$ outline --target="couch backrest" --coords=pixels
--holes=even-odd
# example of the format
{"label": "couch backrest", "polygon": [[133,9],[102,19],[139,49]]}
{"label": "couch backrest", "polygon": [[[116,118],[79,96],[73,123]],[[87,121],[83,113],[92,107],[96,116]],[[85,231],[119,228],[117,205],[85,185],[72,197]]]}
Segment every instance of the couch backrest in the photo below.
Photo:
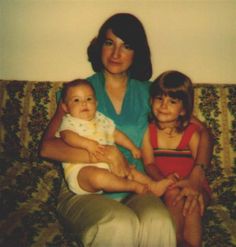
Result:
{"label": "couch backrest", "polygon": [[[42,135],[46,128],[48,123],[56,108],[55,92],[61,87],[63,82],[44,82],[14,81],[0,80],[0,151],[8,154],[12,156],[28,158],[33,160],[38,159],[38,151],[39,145]],[[212,160],[213,168],[211,175],[212,179],[222,175],[230,175],[235,170],[236,162],[236,84],[232,85],[222,84],[195,84],[195,102],[194,113],[198,118],[206,123],[211,129],[215,140],[214,155]]]}
{"label": "couch backrest", "polygon": [[195,100],[194,103],[194,114],[207,125],[210,129],[214,139],[214,149],[212,161],[212,170],[209,176],[212,180],[222,175],[229,176],[234,173],[235,175],[236,167],[236,84],[195,84],[194,87]]}
{"label": "couch backrest", "polygon": [[20,157],[34,159],[38,159],[38,150],[40,141],[50,119],[53,115],[56,108],[55,97],[55,92],[59,89],[63,82],[41,82],[19,81],[0,81],[0,120],[1,118],[0,127],[0,151],[16,157]]}

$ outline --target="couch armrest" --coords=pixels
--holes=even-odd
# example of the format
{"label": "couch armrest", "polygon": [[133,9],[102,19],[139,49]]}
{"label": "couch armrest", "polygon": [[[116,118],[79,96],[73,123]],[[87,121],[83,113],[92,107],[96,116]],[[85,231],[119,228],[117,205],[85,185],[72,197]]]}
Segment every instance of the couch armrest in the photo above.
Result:
{"label": "couch armrest", "polygon": [[67,246],[69,247],[78,246],[76,242],[70,239],[64,230],[58,219],[56,208],[57,197],[61,181],[60,170],[51,163],[47,162],[37,163],[21,159],[15,160],[2,154],[0,156],[0,201],[0,230],[1,234],[0,239],[0,245],[5,247],[22,246]]}

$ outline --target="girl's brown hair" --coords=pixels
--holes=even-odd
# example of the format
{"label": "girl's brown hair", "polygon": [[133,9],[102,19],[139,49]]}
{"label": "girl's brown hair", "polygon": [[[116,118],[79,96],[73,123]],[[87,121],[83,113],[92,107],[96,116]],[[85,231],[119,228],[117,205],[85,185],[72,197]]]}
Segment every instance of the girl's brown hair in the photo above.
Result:
{"label": "girl's brown hair", "polygon": [[[164,95],[172,98],[181,100],[183,102],[183,106],[185,111],[185,113],[183,116],[179,116],[179,124],[177,128],[177,131],[182,131],[186,128],[190,121],[192,114],[193,110],[194,96],[193,84],[190,78],[184,74],[178,71],[167,71],[158,76],[157,78],[152,84],[150,88],[150,95],[151,99],[155,99],[155,97]],[[151,114],[151,120],[155,120],[156,121],[153,114]]]}

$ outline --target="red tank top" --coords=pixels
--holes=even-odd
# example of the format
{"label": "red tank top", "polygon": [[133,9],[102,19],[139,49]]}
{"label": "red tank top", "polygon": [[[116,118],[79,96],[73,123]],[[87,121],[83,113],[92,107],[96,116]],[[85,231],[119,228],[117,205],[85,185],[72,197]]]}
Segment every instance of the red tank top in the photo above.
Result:
{"label": "red tank top", "polygon": [[155,164],[164,177],[168,176],[169,174],[176,173],[182,178],[188,176],[191,172],[194,164],[194,160],[191,152],[188,145],[194,132],[198,130],[198,125],[190,123],[188,127],[185,130],[178,146],[176,149],[168,149],[158,148],[158,144],[157,133],[158,130],[155,124],[151,123],[149,126],[150,138],[155,160]]}

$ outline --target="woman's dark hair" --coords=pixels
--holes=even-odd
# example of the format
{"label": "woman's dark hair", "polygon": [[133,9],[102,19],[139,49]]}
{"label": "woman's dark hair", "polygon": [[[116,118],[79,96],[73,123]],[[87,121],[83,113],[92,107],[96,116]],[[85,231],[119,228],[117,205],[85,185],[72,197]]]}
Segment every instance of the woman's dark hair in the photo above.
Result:
{"label": "woman's dark hair", "polygon": [[90,82],[85,79],[77,79],[64,83],[61,91],[61,98],[64,103],[66,102],[67,93],[70,88],[73,87],[84,85],[89,86],[92,90],[95,96],[95,91],[93,87],[90,83]]}
{"label": "woman's dark hair", "polygon": [[102,71],[104,67],[101,60],[101,53],[102,47],[106,38],[106,34],[109,29],[117,36],[130,46],[134,51],[134,58],[133,63],[129,69],[129,73],[130,77],[139,80],[149,80],[152,75],[152,69],[150,49],[148,43],[145,31],[142,24],[137,17],[128,13],[119,13],[110,17],[101,27],[99,31],[98,36],[93,39],[90,44],[87,50],[88,58],[92,65],[93,70],[96,72]]}
{"label": "woman's dark hair", "polygon": [[[183,116],[179,116],[179,124],[177,128],[177,131],[182,131],[186,128],[190,121],[193,110],[194,98],[194,94],[193,85],[191,80],[189,77],[182,73],[177,71],[167,71],[158,76],[157,79],[151,84],[150,91],[150,95],[151,99],[155,99],[156,97],[164,95],[172,98],[181,100],[183,102],[183,106],[185,111],[185,113]],[[155,119],[152,113],[151,120]]]}

